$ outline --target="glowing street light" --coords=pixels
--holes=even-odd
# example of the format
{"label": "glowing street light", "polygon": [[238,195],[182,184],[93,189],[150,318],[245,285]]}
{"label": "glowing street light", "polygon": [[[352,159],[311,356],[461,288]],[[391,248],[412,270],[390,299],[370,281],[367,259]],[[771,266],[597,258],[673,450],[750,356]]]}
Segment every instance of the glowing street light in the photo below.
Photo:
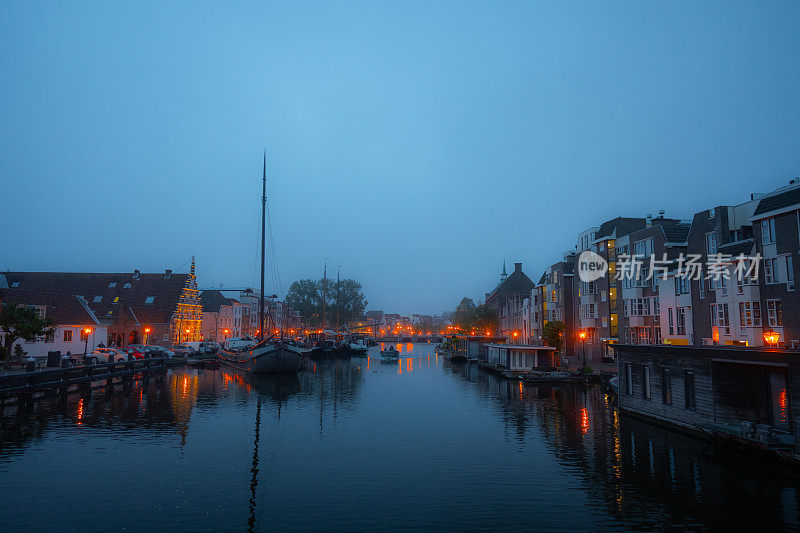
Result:
{"label": "glowing street light", "polygon": [[85,345],[84,350],[84,360],[87,353],[88,345],[88,338],[92,331],[93,330],[89,327],[85,327],[84,330]]}
{"label": "glowing street light", "polygon": [[763,333],[763,337],[770,347],[776,347],[779,340],[779,333],[773,330],[768,330]]}
{"label": "glowing street light", "polygon": [[144,328],[145,338],[145,346],[149,345],[148,344],[148,340],[149,334],[151,332],[151,328],[150,327],[146,327]]}
{"label": "glowing street light", "polygon": [[580,330],[578,334],[579,339],[580,338],[582,345],[583,368],[583,369],[585,373],[586,367],[586,356],[585,341],[587,336],[587,332],[584,330]]}

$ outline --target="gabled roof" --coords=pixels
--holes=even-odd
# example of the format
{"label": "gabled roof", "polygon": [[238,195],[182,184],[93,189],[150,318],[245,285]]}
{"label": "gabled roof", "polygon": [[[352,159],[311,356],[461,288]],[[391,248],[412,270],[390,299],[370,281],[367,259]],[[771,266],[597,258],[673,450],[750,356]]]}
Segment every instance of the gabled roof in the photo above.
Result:
{"label": "gabled roof", "polygon": [[219,312],[221,306],[226,305],[231,305],[231,301],[227,298],[218,290],[208,290],[200,292],[199,300],[202,305],[203,312]]}
{"label": "gabled roof", "polygon": [[777,194],[771,196],[767,196],[761,199],[753,215],[755,217],[763,214],[781,210],[800,203],[800,187]]}
{"label": "gabled roof", "polygon": [[634,218],[618,217],[603,223],[600,227],[595,236],[595,242],[612,238],[617,238],[631,233],[646,227],[646,222],[644,218]]}
{"label": "gabled roof", "polygon": [[77,273],[55,272],[5,272],[9,287],[45,293],[82,296],[95,316],[103,323],[114,323],[117,319],[130,320],[143,324],[169,323],[184,289],[191,278],[189,274],[180,274],[167,271],[159,274],[125,273]]}
{"label": "gabled roof", "polygon": [[16,289],[0,289],[0,299],[4,304],[14,303],[23,306],[33,305],[45,308],[44,318],[51,319],[58,325],[72,325],[76,326],[93,325],[99,325],[100,323],[85,301],[74,295]]}

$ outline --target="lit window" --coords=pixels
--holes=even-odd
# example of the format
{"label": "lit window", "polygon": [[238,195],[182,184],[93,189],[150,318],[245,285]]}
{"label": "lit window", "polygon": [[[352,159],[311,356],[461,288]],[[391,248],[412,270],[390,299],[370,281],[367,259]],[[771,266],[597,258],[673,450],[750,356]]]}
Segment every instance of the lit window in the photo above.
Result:
{"label": "lit window", "polygon": [[73,331],[71,330],[64,330],[63,334],[63,338],[64,342],[71,342],[73,337]]}
{"label": "lit window", "polygon": [[98,303],[102,301],[102,296],[100,295],[96,296],[95,296],[93,300],[94,303]]}
{"label": "lit window", "polygon": [[145,300],[145,304],[152,304],[154,301],[154,296],[147,296]]}
{"label": "lit window", "polygon": [[113,303],[118,303],[119,299],[119,296],[118,296],[114,298]]}

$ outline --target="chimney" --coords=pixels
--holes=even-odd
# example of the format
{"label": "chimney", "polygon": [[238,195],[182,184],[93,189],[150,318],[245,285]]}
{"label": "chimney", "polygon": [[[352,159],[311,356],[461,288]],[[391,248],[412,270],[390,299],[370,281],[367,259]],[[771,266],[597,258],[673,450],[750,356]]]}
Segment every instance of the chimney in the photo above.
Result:
{"label": "chimney", "polygon": [[133,273],[133,278],[134,280],[138,280],[140,276],[140,271],[137,269],[135,269]]}
{"label": "chimney", "polygon": [[651,227],[652,223],[652,215],[653,214],[649,213],[647,214],[646,215],[646,227]]}
{"label": "chimney", "polygon": [[172,270],[170,269],[166,269],[164,279],[169,279],[171,276]]}
{"label": "chimney", "polygon": [[665,211],[666,210],[662,209],[658,211],[659,215],[659,217],[657,218],[663,219],[665,214]]}
{"label": "chimney", "polygon": [[515,272],[519,271],[520,273],[522,270],[522,262],[517,262],[515,263],[514,264]]}

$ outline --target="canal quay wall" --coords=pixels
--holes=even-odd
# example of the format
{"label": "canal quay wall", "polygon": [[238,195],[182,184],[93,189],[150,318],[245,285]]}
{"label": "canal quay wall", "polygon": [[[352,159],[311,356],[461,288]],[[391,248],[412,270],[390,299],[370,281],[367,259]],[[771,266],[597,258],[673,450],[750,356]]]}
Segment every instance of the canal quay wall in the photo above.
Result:
{"label": "canal quay wall", "polygon": [[777,349],[712,346],[707,347],[687,346],[617,345],[616,351],[619,367],[619,407],[624,413],[646,418],[656,423],[667,424],[709,439],[717,440],[791,460],[800,466],[800,354]]}
{"label": "canal quay wall", "polygon": [[145,359],[69,367],[14,373],[0,376],[0,406],[16,402],[26,404],[49,394],[91,394],[93,389],[104,387],[111,391],[119,383],[125,384],[140,376],[146,377],[150,374],[162,374],[175,363],[167,358],[151,358]]}

